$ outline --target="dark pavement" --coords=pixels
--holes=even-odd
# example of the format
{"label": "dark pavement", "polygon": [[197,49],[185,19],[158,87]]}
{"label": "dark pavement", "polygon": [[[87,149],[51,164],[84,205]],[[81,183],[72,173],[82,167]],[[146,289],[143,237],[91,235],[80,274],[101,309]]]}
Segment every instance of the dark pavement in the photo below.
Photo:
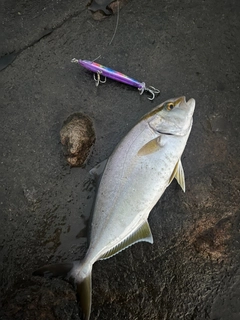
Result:
{"label": "dark pavement", "polygon": [[[240,3],[236,0],[183,1],[133,0],[126,1],[120,11],[118,29],[110,46],[118,16],[112,15],[101,21],[94,20],[84,1],[18,1],[2,1],[1,20],[1,65],[6,64],[6,59],[16,59],[0,72],[1,104],[1,121],[0,222],[1,229],[0,240],[0,318],[4,320],[15,319],[79,319],[75,293],[71,285],[59,279],[49,280],[30,276],[33,270],[44,264],[83,258],[87,247],[86,229],[94,196],[94,186],[89,179],[88,171],[110,155],[116,145],[142,115],[167,99],[184,95],[196,100],[193,129],[182,159],[186,180],[186,194],[174,181],[153,210],[149,220],[155,244],[139,243],[108,260],[97,262],[93,269],[93,302],[91,319],[169,320],[181,319],[240,320],[240,171],[240,57]],[[63,122],[74,112],[84,113],[93,119],[96,135],[96,142],[84,168],[69,168],[64,157],[60,140],[60,132]],[[110,80],[97,88],[90,72],[71,62],[72,58],[93,60],[99,56],[98,62],[160,89],[162,93],[151,103],[146,94],[140,95],[136,89]]]}

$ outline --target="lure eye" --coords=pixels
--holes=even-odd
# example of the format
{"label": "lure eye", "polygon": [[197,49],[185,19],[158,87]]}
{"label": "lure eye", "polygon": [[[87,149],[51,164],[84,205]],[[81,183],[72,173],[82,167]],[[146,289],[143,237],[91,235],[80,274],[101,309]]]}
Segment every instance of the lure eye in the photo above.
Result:
{"label": "lure eye", "polygon": [[170,102],[170,103],[167,104],[167,110],[169,111],[173,109],[174,108],[174,104]]}

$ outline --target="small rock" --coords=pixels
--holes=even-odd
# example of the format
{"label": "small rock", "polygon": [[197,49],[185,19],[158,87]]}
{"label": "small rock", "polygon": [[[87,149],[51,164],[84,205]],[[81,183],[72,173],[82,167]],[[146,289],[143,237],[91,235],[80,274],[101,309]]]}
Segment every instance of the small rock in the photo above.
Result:
{"label": "small rock", "polygon": [[110,15],[112,12],[108,9],[108,5],[115,0],[92,0],[88,8],[90,10],[93,12],[100,11],[100,10],[106,15]]}
{"label": "small rock", "polygon": [[91,0],[88,6],[88,9],[92,12],[92,16],[94,20],[98,20],[97,21],[105,19],[108,16],[112,14],[118,14],[119,10],[130,0]]}
{"label": "small rock", "polygon": [[79,113],[75,113],[70,115],[64,123],[60,132],[61,142],[64,146],[64,153],[70,166],[82,166],[84,163],[90,152],[90,150],[95,141],[95,133],[94,129],[93,124],[90,118],[83,114]]}

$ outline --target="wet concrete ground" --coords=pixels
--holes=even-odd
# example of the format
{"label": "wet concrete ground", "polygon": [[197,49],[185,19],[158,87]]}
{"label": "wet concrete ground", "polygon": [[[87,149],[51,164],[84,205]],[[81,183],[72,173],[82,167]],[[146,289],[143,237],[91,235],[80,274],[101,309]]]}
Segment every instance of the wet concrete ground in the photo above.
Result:
{"label": "wet concrete ground", "polygon": [[[86,228],[94,195],[94,185],[89,182],[88,170],[110,155],[116,145],[141,116],[158,104],[170,98],[185,95],[196,99],[196,108],[192,132],[182,159],[186,178],[186,194],[183,193],[174,180],[152,212],[149,219],[155,244],[140,243],[110,259],[95,263],[93,271],[93,294],[92,319],[208,319],[215,320],[240,319],[240,217],[239,202],[240,180],[239,168],[240,142],[239,73],[240,67],[239,2],[221,0],[195,1],[128,1],[120,12],[118,29],[113,42],[109,47],[116,23],[116,14],[101,21],[94,21],[84,1],[5,1],[1,12],[1,55],[14,52],[18,53],[14,61],[0,73],[1,85],[1,186],[0,245],[1,319],[79,319],[75,293],[71,285],[59,279],[49,280],[31,276],[32,271],[43,264],[81,259],[87,249]],[[69,168],[63,155],[59,132],[65,119],[74,112],[82,112],[93,119],[96,132],[96,142],[84,168]],[[73,57],[92,60],[101,55],[99,62],[161,89],[161,94],[151,103],[146,95],[140,96],[136,89],[110,80],[96,89],[91,73],[70,62]]]}

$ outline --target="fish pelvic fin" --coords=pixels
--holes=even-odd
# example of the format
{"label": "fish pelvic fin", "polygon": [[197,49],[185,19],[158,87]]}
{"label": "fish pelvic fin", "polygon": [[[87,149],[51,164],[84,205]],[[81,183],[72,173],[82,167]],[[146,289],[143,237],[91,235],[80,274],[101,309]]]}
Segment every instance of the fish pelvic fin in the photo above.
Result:
{"label": "fish pelvic fin", "polygon": [[106,166],[108,159],[106,159],[104,160],[98,164],[89,171],[89,174],[96,179],[98,179],[102,174]]}
{"label": "fish pelvic fin", "polygon": [[176,178],[176,179],[178,183],[181,187],[184,192],[185,192],[185,178],[184,171],[182,165],[181,160],[180,158],[176,165],[171,176],[169,180],[169,184],[171,183],[174,178]]}
{"label": "fish pelvic fin", "polygon": [[80,309],[80,313],[82,314],[84,320],[89,320],[91,311],[92,293],[92,282],[91,278],[92,270],[92,266],[88,266],[85,264],[77,261],[70,263],[66,263],[54,264],[46,265],[40,268],[33,272],[33,276],[55,277],[59,277],[70,282],[76,287],[77,291],[77,296]]}
{"label": "fish pelvic fin", "polygon": [[121,242],[111,249],[102,255],[100,259],[101,260],[107,259],[113,256],[132,245],[138,242],[144,241],[145,242],[153,243],[153,239],[150,227],[147,221],[145,221],[139,228],[135,230],[127,237]]}
{"label": "fish pelvic fin", "polygon": [[181,158],[178,163],[178,169],[176,173],[175,177],[178,183],[181,187],[184,193],[185,191],[185,177],[183,167],[181,162]]}

